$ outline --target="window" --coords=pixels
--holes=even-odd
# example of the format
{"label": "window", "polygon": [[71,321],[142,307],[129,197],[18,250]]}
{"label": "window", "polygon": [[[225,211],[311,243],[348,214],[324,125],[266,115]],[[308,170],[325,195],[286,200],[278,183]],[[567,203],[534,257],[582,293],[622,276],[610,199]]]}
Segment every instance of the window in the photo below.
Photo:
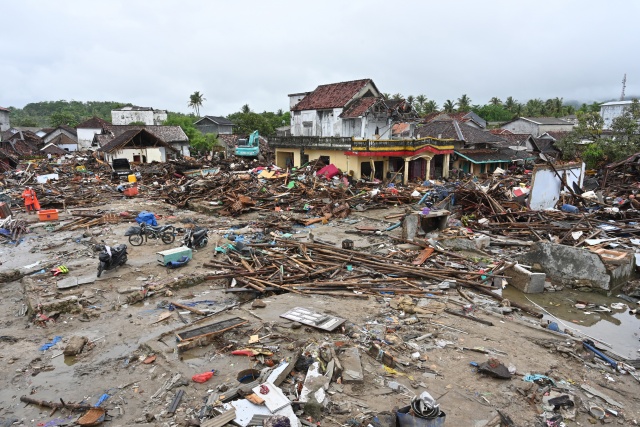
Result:
{"label": "window", "polygon": [[330,160],[330,156],[320,156],[319,158],[321,162],[322,162],[326,165],[330,165],[331,164]]}

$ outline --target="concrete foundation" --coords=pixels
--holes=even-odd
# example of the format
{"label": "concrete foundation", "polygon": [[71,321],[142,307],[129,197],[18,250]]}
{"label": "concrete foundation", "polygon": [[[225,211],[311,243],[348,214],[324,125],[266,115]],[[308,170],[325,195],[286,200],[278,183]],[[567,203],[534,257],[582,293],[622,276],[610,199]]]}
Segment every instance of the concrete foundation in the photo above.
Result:
{"label": "concrete foundation", "polygon": [[505,275],[512,277],[508,280],[509,284],[515,287],[525,293],[542,293],[545,288],[546,273],[535,273],[528,270],[517,264],[505,271]]}
{"label": "concrete foundation", "polygon": [[615,262],[608,262],[608,257],[603,258],[599,255],[586,249],[577,248],[548,242],[538,242],[531,246],[531,250],[519,258],[519,262],[531,266],[534,271],[542,271],[555,282],[574,287],[590,287],[597,291],[610,292],[615,288],[630,280],[634,272],[634,255],[630,253],[615,258]]}
{"label": "concrete foundation", "polygon": [[437,230],[441,230],[445,229],[450,212],[446,210],[435,210],[425,215],[420,212],[414,213],[405,217],[402,226],[402,237],[406,240],[413,240],[417,235]]}

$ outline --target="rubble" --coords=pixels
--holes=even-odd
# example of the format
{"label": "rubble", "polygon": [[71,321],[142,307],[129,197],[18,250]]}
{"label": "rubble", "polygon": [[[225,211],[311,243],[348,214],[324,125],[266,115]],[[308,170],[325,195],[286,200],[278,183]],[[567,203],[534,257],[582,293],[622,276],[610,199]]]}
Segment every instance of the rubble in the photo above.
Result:
{"label": "rubble", "polygon": [[[325,165],[315,161],[290,170],[236,159],[210,161],[189,159],[135,167],[136,183],[112,181],[109,167],[91,156],[54,163],[43,161],[2,175],[2,200],[9,200],[12,216],[0,221],[1,277],[8,307],[2,320],[11,331],[0,343],[8,349],[3,358],[13,365],[0,394],[8,409],[2,415],[47,421],[46,415],[18,401],[55,408],[64,415],[75,410],[104,416],[104,425],[141,424],[222,426],[232,421],[239,425],[349,425],[353,426],[430,425],[557,425],[564,420],[583,423],[640,420],[633,398],[640,381],[638,359],[618,350],[611,336],[595,337],[552,314],[555,304],[567,304],[576,323],[594,314],[615,323],[617,314],[637,310],[638,286],[634,285],[636,253],[640,253],[640,212],[629,196],[639,191],[620,165],[609,169],[606,185],[593,189],[582,165],[541,165],[530,174],[513,172],[460,181],[433,181],[403,185],[352,179],[345,173],[327,180],[318,173]],[[142,211],[171,228],[171,244],[152,239],[130,249],[127,263],[97,279],[97,245],[125,243],[127,231]],[[545,303],[539,297],[562,294],[564,287],[624,295],[625,305],[583,299]],[[18,201],[21,185],[34,185],[43,209],[59,211],[57,219],[26,218]],[[209,229],[208,245],[191,249],[181,248],[182,234],[196,225]],[[532,209],[531,200],[550,181],[557,190],[542,209]],[[96,413],[86,402],[106,394],[108,398]],[[164,268],[184,256],[190,260],[178,270]],[[62,265],[68,272],[53,276],[51,269]],[[582,174],[580,180],[566,180],[576,169]],[[205,373],[202,382],[184,380]],[[124,195],[134,184],[138,195]],[[13,393],[15,383],[27,393]]]}

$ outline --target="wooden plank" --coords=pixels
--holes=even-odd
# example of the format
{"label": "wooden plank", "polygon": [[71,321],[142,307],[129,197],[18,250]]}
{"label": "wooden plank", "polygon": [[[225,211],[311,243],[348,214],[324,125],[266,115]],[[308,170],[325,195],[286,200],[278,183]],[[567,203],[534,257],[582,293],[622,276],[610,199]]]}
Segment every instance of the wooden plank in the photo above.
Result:
{"label": "wooden plank", "polygon": [[179,342],[177,346],[178,352],[180,353],[196,347],[210,344],[217,336],[227,331],[248,323],[248,321],[238,317],[204,326],[199,328],[179,333],[175,333]]}
{"label": "wooden plank", "polygon": [[206,313],[202,311],[186,305],[180,303],[174,302],[172,302],[170,303],[176,307],[184,309],[196,314],[201,315],[206,315]]}

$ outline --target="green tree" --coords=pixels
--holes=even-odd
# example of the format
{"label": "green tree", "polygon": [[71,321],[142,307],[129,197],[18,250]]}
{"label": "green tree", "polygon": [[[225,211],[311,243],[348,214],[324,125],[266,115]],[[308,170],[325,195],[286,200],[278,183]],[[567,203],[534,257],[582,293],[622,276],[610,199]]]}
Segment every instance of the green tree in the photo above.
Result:
{"label": "green tree", "polygon": [[195,91],[194,93],[190,95],[189,100],[188,107],[193,108],[196,116],[200,118],[199,110],[205,100],[204,95],[198,91]]}
{"label": "green tree", "polygon": [[[582,159],[590,169],[597,167],[597,164],[604,160],[605,154],[604,147],[607,143],[600,139],[604,123],[602,117],[597,113],[586,111],[578,111],[577,115],[578,119],[578,123],[570,133],[564,138],[555,144],[557,148],[561,150],[563,158],[567,160]],[[593,141],[593,143],[585,145],[585,141]]]}
{"label": "green tree", "polygon": [[241,113],[246,114],[250,113],[251,111],[251,110],[248,104],[244,104],[241,108]]}
{"label": "green tree", "polygon": [[65,126],[74,127],[79,123],[78,119],[70,112],[66,111],[57,112],[52,114],[49,118],[49,123],[51,127]]}
{"label": "green tree", "polygon": [[529,99],[524,106],[523,110],[523,114],[528,117],[539,117],[543,115],[544,106],[544,102],[540,99]]}
{"label": "green tree", "polygon": [[502,106],[502,101],[497,97],[492,97],[489,102],[491,105],[498,106]]}
{"label": "green tree", "polygon": [[455,110],[456,104],[452,101],[447,99],[443,105],[443,111],[447,113],[451,113],[455,112]]}
{"label": "green tree", "polygon": [[194,140],[190,142],[191,150],[192,152],[195,151],[201,154],[205,154],[211,152],[214,147],[219,145],[219,141],[216,134],[211,133],[201,134],[194,139]]}
{"label": "green tree", "polygon": [[465,94],[464,94],[457,100],[458,110],[458,111],[463,112],[467,112],[471,110],[471,104],[472,102],[470,98]]}
{"label": "green tree", "polygon": [[215,134],[213,138],[203,134],[195,127],[194,123],[199,118],[194,115],[186,115],[173,113],[169,113],[167,119],[163,124],[165,125],[180,126],[187,136],[189,138],[190,146],[194,151],[199,152],[207,151],[208,146],[210,151],[209,145],[213,144],[215,139]]}
{"label": "green tree", "polygon": [[508,110],[501,105],[495,105],[491,103],[483,106],[474,106],[471,110],[487,121],[494,122],[502,122],[511,120],[513,117],[513,113]]}
{"label": "green tree", "polygon": [[504,105],[507,110],[513,113],[515,113],[515,109],[517,102],[512,96],[508,96],[506,100]]}
{"label": "green tree", "polygon": [[423,94],[419,94],[419,95],[415,97],[415,104],[414,106],[419,115],[424,115],[425,105],[427,101],[427,97]]}
{"label": "green tree", "polygon": [[415,97],[413,95],[409,95],[406,100],[408,104],[413,106],[413,105],[415,101]]}
{"label": "green tree", "polygon": [[391,99],[391,95],[388,93],[381,93],[381,95],[383,98],[383,99],[387,100]]}
{"label": "green tree", "polygon": [[424,108],[424,114],[428,114],[433,113],[438,111],[438,106],[435,100],[429,100],[425,103]]}
{"label": "green tree", "polygon": [[397,101],[404,99],[403,95],[399,93],[394,93],[396,94],[393,94],[391,99]]}
{"label": "green tree", "polygon": [[227,116],[228,119],[235,123],[234,132],[238,134],[249,134],[258,129],[259,134],[265,136],[275,134],[275,129],[274,124],[270,122],[267,118],[260,114],[252,112],[245,113],[241,111],[241,112],[234,113]]}

